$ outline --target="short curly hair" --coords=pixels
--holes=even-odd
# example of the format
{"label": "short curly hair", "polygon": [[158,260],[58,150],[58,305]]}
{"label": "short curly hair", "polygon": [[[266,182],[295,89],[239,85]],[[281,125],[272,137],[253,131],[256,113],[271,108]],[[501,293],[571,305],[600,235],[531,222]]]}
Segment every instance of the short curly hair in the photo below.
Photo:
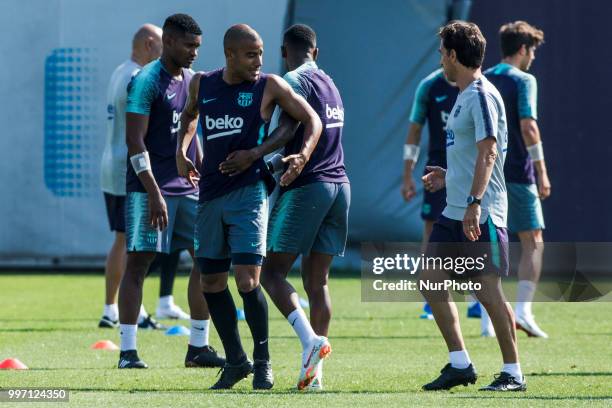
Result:
{"label": "short curly hair", "polygon": [[476,24],[463,21],[452,21],[438,30],[438,36],[441,38],[443,47],[448,50],[455,50],[459,62],[466,67],[475,69],[481,67],[484,57],[486,46],[486,41],[479,28]]}
{"label": "short curly hair", "polygon": [[501,27],[499,32],[501,49],[503,57],[511,56],[517,53],[524,44],[527,48],[534,47],[538,47],[544,43],[544,32],[524,21],[517,21],[505,24]]}
{"label": "short curly hair", "polygon": [[285,31],[283,38],[283,42],[292,47],[301,51],[307,51],[311,49],[316,48],[317,44],[316,34],[312,28],[307,25],[303,24],[294,24]]}
{"label": "short curly hair", "polygon": [[184,35],[185,34],[202,35],[201,29],[195,20],[190,16],[186,14],[179,13],[169,16],[165,21],[163,27],[163,32],[169,31],[173,31]]}

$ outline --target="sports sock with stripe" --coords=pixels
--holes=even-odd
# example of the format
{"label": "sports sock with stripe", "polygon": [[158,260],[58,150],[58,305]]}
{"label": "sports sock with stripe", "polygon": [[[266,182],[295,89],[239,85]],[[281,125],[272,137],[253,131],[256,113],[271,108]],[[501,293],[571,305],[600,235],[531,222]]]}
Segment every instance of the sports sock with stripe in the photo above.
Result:
{"label": "sports sock with stripe", "polygon": [[133,350],[137,349],[136,343],[137,325],[127,324],[120,324],[120,351]]}
{"label": "sports sock with stripe", "polygon": [[189,344],[195,347],[203,347],[209,344],[209,320],[197,320],[191,319],[191,324],[190,337]]}
{"label": "sports sock with stripe", "polygon": [[229,289],[226,287],[223,291],[215,293],[204,293],[208,305],[211,318],[222,342],[226,356],[227,362],[232,365],[237,365],[243,363],[246,359],[246,355],[243,349],[239,335],[237,322],[236,307]]}
{"label": "sports sock with stripe", "polygon": [[268,321],[268,308],[267,301],[259,284],[256,288],[249,292],[239,292],[241,297],[243,298],[245,317],[253,338],[254,344],[253,358],[256,360],[269,360]]}
{"label": "sports sock with stripe", "polygon": [[290,323],[301,342],[303,350],[304,351],[312,344],[317,337],[309,321],[304,312],[300,307],[289,314],[287,318],[288,322]]}

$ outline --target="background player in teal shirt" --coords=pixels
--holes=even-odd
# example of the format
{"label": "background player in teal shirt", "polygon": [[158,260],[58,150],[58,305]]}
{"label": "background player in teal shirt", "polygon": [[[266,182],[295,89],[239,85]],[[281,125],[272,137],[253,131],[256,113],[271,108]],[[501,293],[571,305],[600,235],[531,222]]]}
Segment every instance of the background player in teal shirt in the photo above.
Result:
{"label": "background player in teal shirt", "polygon": [[522,250],[518,273],[519,279],[515,310],[517,327],[523,330],[531,337],[549,337],[537,324],[532,313],[532,302],[542,269],[544,219],[540,200],[546,199],[550,195],[551,185],[547,174],[539,128],[537,124],[537,83],[535,77],[527,72],[535,58],[535,50],[544,41],[544,32],[523,21],[517,21],[501,26],[500,36],[503,59],[501,63],[487,70],[485,74],[501,93],[507,112],[509,139],[507,157],[504,170],[508,193],[508,229],[519,236]]}

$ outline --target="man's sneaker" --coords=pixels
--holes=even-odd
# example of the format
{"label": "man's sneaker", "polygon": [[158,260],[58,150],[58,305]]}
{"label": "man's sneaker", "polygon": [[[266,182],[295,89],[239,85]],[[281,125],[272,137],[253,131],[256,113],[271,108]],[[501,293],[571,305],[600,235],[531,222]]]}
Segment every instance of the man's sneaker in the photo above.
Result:
{"label": "man's sneaker", "polygon": [[467,313],[467,317],[470,318],[481,318],[482,314],[481,305],[479,302],[471,302],[468,306]]}
{"label": "man's sneaker", "polygon": [[226,361],[225,358],[221,357],[212,346],[208,345],[201,347],[196,347],[188,344],[188,350],[185,359],[185,367],[207,367],[211,368],[224,366]]}
{"label": "man's sneaker", "polygon": [[494,375],[494,381],[490,385],[483,387],[478,390],[483,391],[526,391],[527,387],[526,382],[523,375],[522,381],[518,381],[515,377],[506,372],[502,372],[498,375]]}
{"label": "man's sneaker", "polygon": [[156,309],[156,317],[159,319],[173,319],[188,320],[190,319],[190,315],[182,310],[179,306],[175,304],[171,304],[166,307],[162,307],[158,306]]}
{"label": "man's sneaker", "polygon": [[323,388],[322,379],[317,376],[310,384],[308,387],[306,387],[304,391],[311,392],[319,392],[323,391]]}
{"label": "man's sneaker", "polygon": [[535,321],[534,316],[527,316],[515,315],[516,323],[516,329],[521,330],[527,333],[528,337],[534,337],[547,338],[549,337],[546,332],[539,328],[539,327]]}
{"label": "man's sneaker", "polygon": [[237,365],[231,365],[227,363],[225,365],[220,371],[221,375],[218,381],[214,385],[210,387],[211,390],[224,389],[231,389],[236,383],[245,378],[252,372],[253,368],[253,363],[247,359],[244,363]]}
{"label": "man's sneaker", "polygon": [[297,386],[298,390],[303,390],[310,385],[310,384],[317,375],[317,371],[318,363],[329,356],[331,352],[331,346],[327,338],[323,336],[319,336],[309,348],[307,356],[301,369],[300,375]]}
{"label": "man's sneaker", "polygon": [[100,328],[117,328],[118,326],[118,320],[113,320],[108,317],[105,314],[100,320],[98,326]]}
{"label": "man's sneaker", "polygon": [[129,369],[133,368],[140,369],[144,369],[148,368],[148,365],[138,357],[136,350],[128,350],[120,352],[120,356],[118,364],[118,369]]}
{"label": "man's sneaker", "polygon": [[429,304],[430,303],[425,302],[423,308],[423,312],[420,316],[419,315],[420,319],[433,320],[435,320],[434,319],[431,308]]}
{"label": "man's sneaker", "polygon": [[323,391],[323,386],[322,379],[323,375],[322,364],[322,360],[318,365],[317,369],[317,373],[315,377],[310,384],[305,390],[305,391],[312,392],[318,392]]}
{"label": "man's sneaker", "polygon": [[266,360],[255,360],[253,366],[253,389],[267,390],[272,388],[274,384],[274,379],[271,365],[270,361]]}
{"label": "man's sneaker", "polygon": [[428,391],[447,390],[459,385],[467,386],[469,384],[475,384],[477,378],[477,374],[472,364],[470,364],[466,369],[461,369],[453,368],[449,362],[441,371],[441,374],[438,378],[422,387],[423,390]]}
{"label": "man's sneaker", "polygon": [[148,315],[142,322],[138,323],[138,328],[148,330],[146,329],[153,330],[162,330],[166,329],[166,327],[155,320],[153,318],[151,315]]}

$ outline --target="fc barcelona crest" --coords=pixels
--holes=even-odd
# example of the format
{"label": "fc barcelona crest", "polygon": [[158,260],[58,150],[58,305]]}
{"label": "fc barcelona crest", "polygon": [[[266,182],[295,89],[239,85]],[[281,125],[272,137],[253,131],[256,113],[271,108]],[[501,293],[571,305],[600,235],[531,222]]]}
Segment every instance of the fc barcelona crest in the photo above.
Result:
{"label": "fc barcelona crest", "polygon": [[239,106],[243,107],[247,107],[251,105],[253,101],[253,93],[250,93],[240,92],[238,96],[237,102]]}

